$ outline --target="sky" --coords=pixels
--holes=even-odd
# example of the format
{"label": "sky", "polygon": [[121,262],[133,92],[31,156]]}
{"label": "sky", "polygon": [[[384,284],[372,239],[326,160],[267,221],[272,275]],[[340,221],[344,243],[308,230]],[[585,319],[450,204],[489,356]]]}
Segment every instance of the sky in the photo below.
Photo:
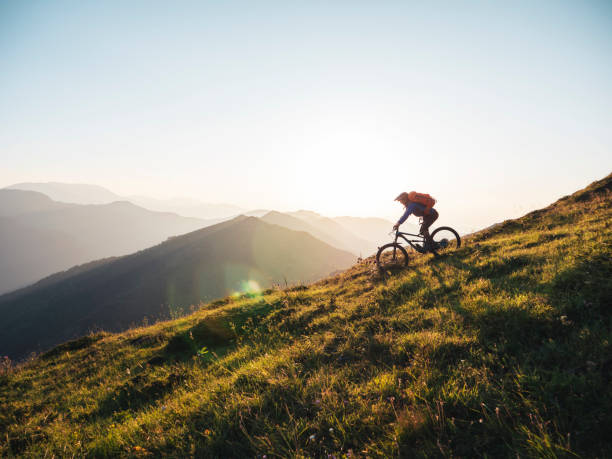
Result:
{"label": "sky", "polygon": [[98,1],[1,1],[0,6],[0,187],[27,181],[53,181],[97,184],[123,195],[147,195],[160,198],[187,196],[210,202],[227,202],[247,208],[310,209],[328,215],[400,217],[403,209],[393,200],[400,192],[414,190],[435,196],[441,222],[464,230],[481,228],[546,205],[612,172],[612,2],[608,1],[352,1]]}

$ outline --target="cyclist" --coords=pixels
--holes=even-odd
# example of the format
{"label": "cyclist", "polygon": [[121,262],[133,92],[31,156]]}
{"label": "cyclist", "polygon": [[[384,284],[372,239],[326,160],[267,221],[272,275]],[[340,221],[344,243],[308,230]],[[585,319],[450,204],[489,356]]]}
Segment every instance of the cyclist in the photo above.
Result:
{"label": "cyclist", "polygon": [[439,216],[438,212],[433,207],[435,201],[430,195],[413,192],[408,193],[403,192],[394,199],[405,206],[405,212],[393,227],[394,230],[398,230],[399,226],[412,214],[422,218],[422,222],[420,230],[420,234],[424,236],[426,241],[425,248],[430,249],[432,242],[429,232],[429,228]]}

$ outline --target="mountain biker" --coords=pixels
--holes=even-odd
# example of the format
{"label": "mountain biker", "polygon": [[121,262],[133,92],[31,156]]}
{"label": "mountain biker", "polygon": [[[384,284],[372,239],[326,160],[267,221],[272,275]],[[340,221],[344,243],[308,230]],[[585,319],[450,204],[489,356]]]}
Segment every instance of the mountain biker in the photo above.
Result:
{"label": "mountain biker", "polygon": [[[403,192],[394,199],[405,206],[405,212],[393,227],[394,230],[398,230],[400,225],[412,214],[419,217],[422,217],[422,222],[420,232],[425,238],[426,242],[425,247],[427,248],[432,245],[432,239],[429,233],[429,228],[439,216],[438,212],[432,207],[435,203],[435,200],[428,195],[412,192],[409,193]],[[426,205],[422,202],[428,202],[430,205]],[[424,195],[428,198],[423,199]]]}

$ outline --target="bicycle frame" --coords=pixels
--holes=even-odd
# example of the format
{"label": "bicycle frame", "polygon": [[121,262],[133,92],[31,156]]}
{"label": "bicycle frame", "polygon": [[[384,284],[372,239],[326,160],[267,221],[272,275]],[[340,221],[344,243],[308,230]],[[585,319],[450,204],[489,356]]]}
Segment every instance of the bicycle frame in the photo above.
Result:
{"label": "bicycle frame", "polygon": [[[401,238],[407,243],[415,250],[419,252],[423,250],[425,239],[423,235],[420,235],[409,233],[400,232],[399,230],[396,230],[395,238],[394,239],[394,243],[398,243],[398,239]],[[406,236],[415,237],[419,239],[407,239]],[[421,245],[416,245],[413,243],[421,243]]]}

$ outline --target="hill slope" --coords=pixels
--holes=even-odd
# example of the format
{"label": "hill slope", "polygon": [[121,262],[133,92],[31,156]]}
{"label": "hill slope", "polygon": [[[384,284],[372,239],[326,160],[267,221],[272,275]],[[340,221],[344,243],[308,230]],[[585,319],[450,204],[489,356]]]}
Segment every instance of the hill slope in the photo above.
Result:
{"label": "hill slope", "polygon": [[240,217],[231,221],[209,227],[183,236],[175,237],[159,245],[140,252],[103,263],[98,262],[53,276],[25,289],[0,297],[0,354],[15,358],[22,357],[32,351],[44,350],[63,341],[83,335],[93,328],[115,331],[124,330],[135,323],[141,323],[144,318],[168,318],[173,314],[180,314],[190,306],[258,286],[267,287],[277,283],[315,280],[352,264],[355,258],[348,253],[333,248],[304,233],[299,233],[265,223],[254,217]]}
{"label": "hill slope", "polygon": [[265,292],[265,296],[230,298],[207,305],[189,317],[115,335],[93,335],[65,344],[15,370],[5,371],[0,388],[0,455],[61,456],[97,456],[130,455],[224,457],[392,457],[554,457],[558,456],[611,457],[612,443],[608,430],[612,422],[612,312],[609,307],[612,296],[612,175],[545,209],[474,235],[460,251],[448,257],[415,256],[410,267],[389,278],[379,278],[369,263],[363,263],[343,273],[307,287]]}

